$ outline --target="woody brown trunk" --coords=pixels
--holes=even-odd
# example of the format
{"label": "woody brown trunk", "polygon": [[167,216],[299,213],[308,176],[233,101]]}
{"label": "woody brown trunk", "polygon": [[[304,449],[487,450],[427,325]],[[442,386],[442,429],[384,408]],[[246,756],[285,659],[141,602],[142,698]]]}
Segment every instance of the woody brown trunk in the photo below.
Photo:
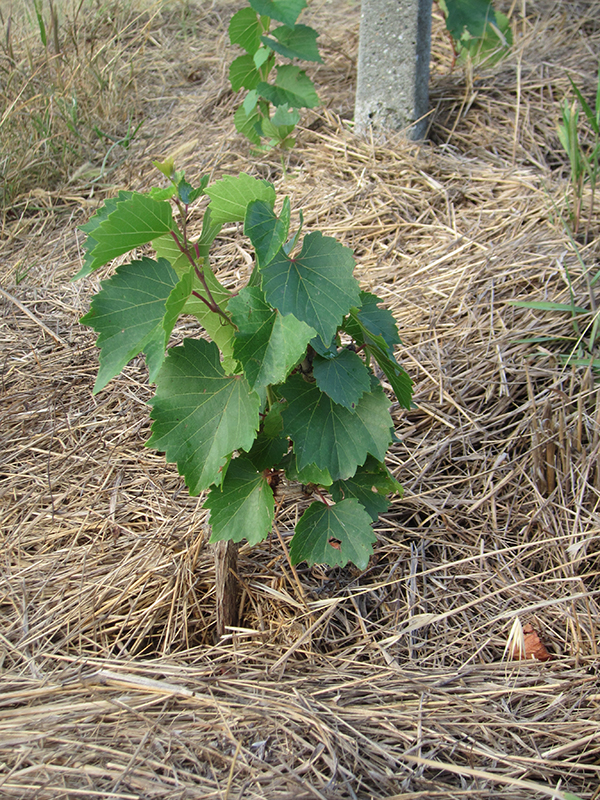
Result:
{"label": "woody brown trunk", "polygon": [[219,640],[227,631],[227,627],[237,625],[238,619],[238,595],[239,589],[237,577],[237,566],[238,544],[228,540],[215,543],[215,576],[216,598],[216,635]]}

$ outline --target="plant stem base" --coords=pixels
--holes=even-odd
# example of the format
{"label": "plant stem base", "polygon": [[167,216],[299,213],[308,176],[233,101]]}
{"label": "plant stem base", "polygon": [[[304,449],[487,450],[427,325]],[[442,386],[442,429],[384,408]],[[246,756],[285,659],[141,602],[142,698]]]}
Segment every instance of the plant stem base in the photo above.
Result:
{"label": "plant stem base", "polygon": [[215,544],[214,556],[215,560],[216,604],[216,631],[217,639],[221,638],[226,632],[227,627],[237,625],[238,619],[238,603],[239,585],[237,577],[237,560],[239,544],[229,541],[220,541]]}

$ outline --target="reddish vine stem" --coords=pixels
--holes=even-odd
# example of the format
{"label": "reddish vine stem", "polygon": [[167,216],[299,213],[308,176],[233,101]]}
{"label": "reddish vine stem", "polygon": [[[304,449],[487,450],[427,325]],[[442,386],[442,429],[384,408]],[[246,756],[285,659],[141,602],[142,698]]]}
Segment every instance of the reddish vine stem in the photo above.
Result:
{"label": "reddish vine stem", "polygon": [[[227,323],[238,329],[230,318],[223,310],[215,300],[207,283],[203,272],[198,266],[188,249],[182,245],[175,231],[170,232],[181,253],[186,256],[190,263],[194,268],[195,272],[203,287],[207,295],[208,299],[193,289],[192,295],[201,300],[212,312],[217,314],[223,318]],[[198,247],[196,243],[195,248],[198,255]]]}
{"label": "reddish vine stem", "polygon": [[214,312],[214,308],[210,301],[208,300],[196,290],[192,290],[191,294],[195,297],[200,300],[207,306],[209,310]]}
{"label": "reddish vine stem", "polygon": [[197,276],[206,291],[210,303],[207,303],[208,307],[215,313],[219,314],[227,323],[233,326],[237,331],[237,327],[226,313],[223,311],[215,300],[205,278],[203,270],[200,270],[198,266],[194,263],[194,268]]}
{"label": "reddish vine stem", "polygon": [[321,489],[317,486],[315,486],[314,491],[319,497],[324,504],[329,507],[333,504],[328,502]]}
{"label": "reddish vine stem", "polygon": [[184,252],[187,251],[187,219],[188,205],[183,205],[177,197],[174,197],[174,201],[180,211],[182,223],[183,243],[183,247],[185,248]]}
{"label": "reddish vine stem", "polygon": [[178,237],[175,231],[171,230],[170,233],[177,246],[182,254],[186,256],[190,262],[192,266],[196,266],[194,261],[187,248],[183,246]]}

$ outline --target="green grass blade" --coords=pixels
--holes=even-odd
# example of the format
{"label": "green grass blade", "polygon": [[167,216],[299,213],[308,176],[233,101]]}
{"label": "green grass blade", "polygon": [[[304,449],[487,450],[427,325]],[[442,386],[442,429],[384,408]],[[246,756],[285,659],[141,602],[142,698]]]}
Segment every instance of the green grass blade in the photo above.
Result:
{"label": "green grass blade", "polygon": [[596,119],[596,114],[592,110],[579,89],[570,76],[569,78],[572,88],[587,118],[595,133],[599,133],[597,120]]}
{"label": "green grass blade", "polygon": [[515,307],[564,312],[575,313],[588,313],[587,309],[567,303],[561,303],[549,301],[520,301],[512,300],[507,303]]}

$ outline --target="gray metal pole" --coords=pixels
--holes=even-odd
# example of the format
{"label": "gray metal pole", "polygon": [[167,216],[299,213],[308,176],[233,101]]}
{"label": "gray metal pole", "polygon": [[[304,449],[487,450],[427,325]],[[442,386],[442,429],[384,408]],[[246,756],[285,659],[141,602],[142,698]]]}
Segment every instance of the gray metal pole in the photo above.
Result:
{"label": "gray metal pole", "polygon": [[[362,135],[371,128],[375,130],[389,129],[399,130],[407,127],[427,113],[431,30],[432,0],[362,0],[355,114],[355,131]],[[427,127],[427,119],[410,128],[410,138],[423,138]]]}

